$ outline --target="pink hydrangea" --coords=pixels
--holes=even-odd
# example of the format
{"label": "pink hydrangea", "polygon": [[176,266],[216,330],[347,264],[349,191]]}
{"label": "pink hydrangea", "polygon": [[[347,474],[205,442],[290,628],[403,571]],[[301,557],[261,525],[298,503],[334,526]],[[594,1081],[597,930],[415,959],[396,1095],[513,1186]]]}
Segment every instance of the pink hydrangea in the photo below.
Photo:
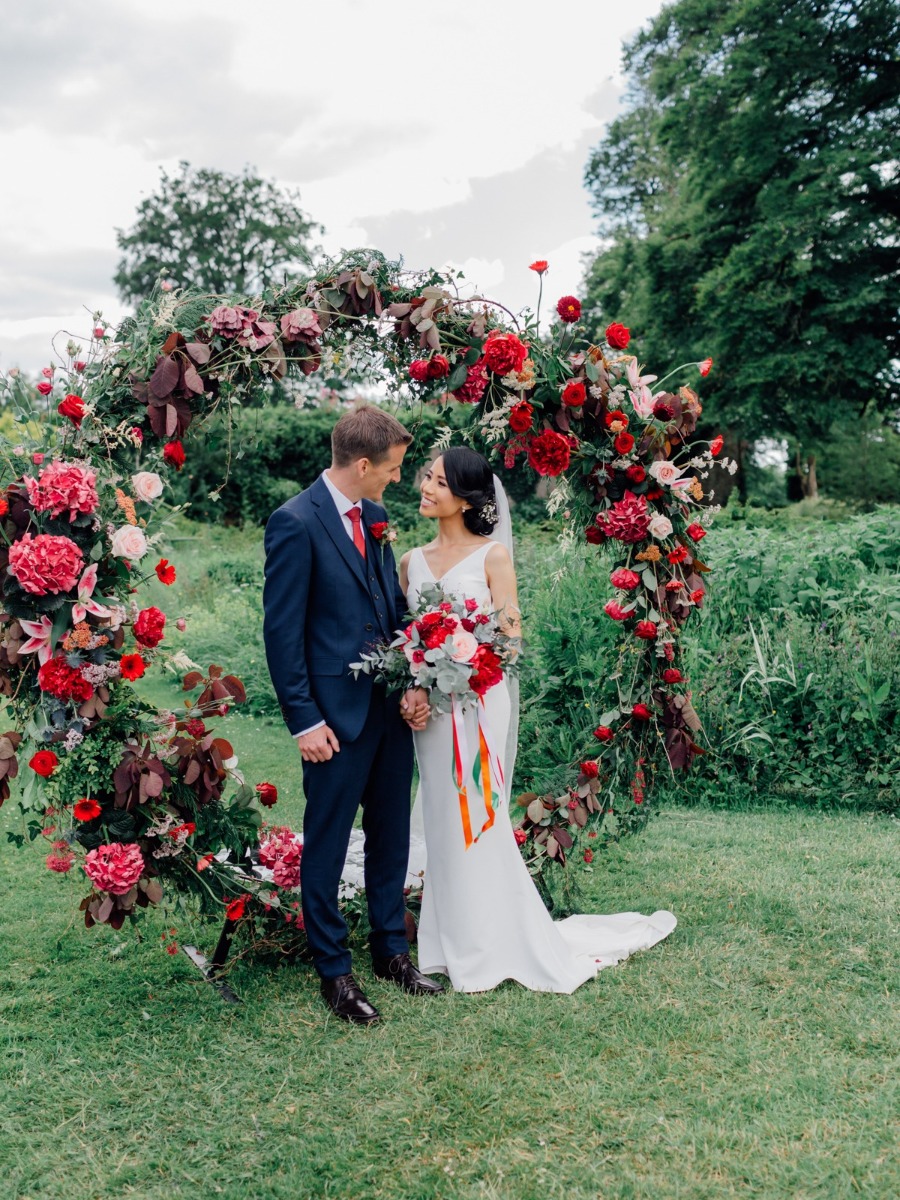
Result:
{"label": "pink hydrangea", "polygon": [[34,537],[27,532],[20,540],[12,544],[9,550],[9,564],[10,570],[24,590],[34,595],[58,594],[70,591],[75,586],[82,569],[82,553],[79,547],[67,537],[41,534]]}
{"label": "pink hydrangea", "polygon": [[647,537],[650,521],[646,497],[636,495],[630,491],[626,491],[623,498],[612,505],[611,509],[598,515],[596,522],[605,535],[628,544],[633,544]]}
{"label": "pink hydrangea", "polygon": [[267,835],[259,844],[259,862],[272,870],[274,884],[284,888],[297,888],[300,884],[300,873],[302,850],[302,843],[298,836],[286,826],[273,826],[267,831]]}
{"label": "pink hydrangea", "polygon": [[26,475],[24,480],[32,507],[39,512],[49,512],[54,519],[67,511],[71,523],[80,515],[89,515],[97,509],[99,502],[96,486],[96,473],[92,469],[57,460],[50,463],[40,474],[37,480]]}
{"label": "pink hydrangea", "polygon": [[322,334],[317,315],[313,309],[306,307],[301,307],[282,316],[280,321],[282,333],[285,341],[292,342],[300,340],[309,341],[313,340]]}
{"label": "pink hydrangea", "polygon": [[50,870],[57,873],[67,873],[72,867],[74,860],[74,854],[68,849],[64,850],[55,848],[46,858],[45,863],[46,867]]}
{"label": "pink hydrangea", "polygon": [[136,884],[143,874],[145,865],[139,846],[133,843],[114,843],[99,846],[87,854],[84,865],[85,873],[98,889],[113,895],[124,895]]}
{"label": "pink hydrangea", "polygon": [[484,359],[480,359],[468,369],[466,381],[451,393],[455,399],[461,403],[476,404],[480,402],[487,385],[488,379]]}

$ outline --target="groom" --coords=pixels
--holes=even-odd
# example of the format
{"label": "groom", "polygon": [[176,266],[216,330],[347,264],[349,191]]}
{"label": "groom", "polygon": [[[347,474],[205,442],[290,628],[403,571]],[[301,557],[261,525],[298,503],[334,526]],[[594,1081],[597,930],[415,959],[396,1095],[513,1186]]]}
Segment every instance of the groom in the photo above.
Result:
{"label": "groom", "polygon": [[394,417],[372,405],[342,415],[332,431],[332,465],[306,490],[289,500],[269,518],[265,535],[264,637],[269,670],[285,721],[302,755],[305,797],[302,899],[305,926],[325,1001],[336,1016],[363,1025],[380,1018],[352,976],[346,926],[338,907],[338,892],[355,813],[362,804],[365,841],[365,885],[371,927],[370,944],[375,974],[415,994],[441,992],[442,987],[417,971],[408,954],[403,891],[408,863],[410,798],[413,756],[411,729],[423,728],[428,712],[426,694],[415,689],[400,700],[366,674],[354,681],[348,665],[375,643],[392,638],[407,609],[389,544],[379,544],[370,533],[372,524],[387,519],[380,502],[387,484],[400,480],[400,469],[411,435]]}

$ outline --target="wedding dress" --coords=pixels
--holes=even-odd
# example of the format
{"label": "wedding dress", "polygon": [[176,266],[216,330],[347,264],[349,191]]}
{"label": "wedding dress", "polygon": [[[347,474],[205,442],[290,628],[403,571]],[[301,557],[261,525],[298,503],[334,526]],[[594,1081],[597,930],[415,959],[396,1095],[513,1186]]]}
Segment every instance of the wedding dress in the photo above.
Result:
{"label": "wedding dress", "polygon": [[[634,951],[651,947],[675,929],[676,917],[663,910],[653,914],[577,915],[555,923],[542,902],[515,841],[509,815],[509,777],[502,786],[493,779],[500,799],[494,822],[466,849],[457,784],[454,777],[452,715],[434,714],[423,731],[414,735],[420,782],[418,799],[425,840],[424,886],[418,936],[418,964],[423,973],[448,975],[455,990],[466,992],[486,991],[510,978],[532,990],[570,993],[603,968],[624,960]],[[422,587],[439,583],[446,592],[490,605],[490,592],[485,573],[485,558],[493,542],[486,542],[436,581],[418,547],[410,554],[407,598],[412,610]],[[505,681],[486,691],[480,720],[488,725],[491,745],[506,747],[511,711],[509,690]],[[461,716],[466,725],[464,745],[478,748],[477,711],[472,707]],[[471,804],[473,833],[485,822],[485,806],[478,795]],[[469,762],[469,793],[476,786]],[[414,836],[420,816],[414,811]]]}

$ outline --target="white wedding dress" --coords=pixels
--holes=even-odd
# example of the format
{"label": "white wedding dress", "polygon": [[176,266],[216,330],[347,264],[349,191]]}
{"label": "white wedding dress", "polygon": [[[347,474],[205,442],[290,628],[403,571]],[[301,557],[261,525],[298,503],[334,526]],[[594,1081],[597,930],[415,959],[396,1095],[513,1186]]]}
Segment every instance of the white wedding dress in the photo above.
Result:
{"label": "white wedding dress", "polygon": [[[492,825],[466,849],[458,790],[454,779],[452,717],[437,713],[414,739],[420,776],[419,800],[425,845],[424,886],[418,936],[418,962],[423,973],[448,975],[455,990],[466,992],[488,991],[509,978],[532,990],[570,993],[601,970],[659,942],[677,926],[671,912],[573,916],[555,923],[541,900],[516,843],[509,818],[509,778],[503,787],[493,784],[501,799]],[[484,563],[493,541],[486,542],[436,581],[420,548],[411,552],[407,597],[411,608],[416,606],[421,587],[438,583],[450,594],[491,603]],[[487,691],[481,720],[489,725],[491,744],[502,749],[506,744],[511,709],[509,691],[504,681]],[[472,832],[477,834],[485,820],[486,809],[467,764]],[[464,714],[467,747],[478,748],[477,714],[473,708]],[[417,811],[413,819],[414,836],[419,817]]]}

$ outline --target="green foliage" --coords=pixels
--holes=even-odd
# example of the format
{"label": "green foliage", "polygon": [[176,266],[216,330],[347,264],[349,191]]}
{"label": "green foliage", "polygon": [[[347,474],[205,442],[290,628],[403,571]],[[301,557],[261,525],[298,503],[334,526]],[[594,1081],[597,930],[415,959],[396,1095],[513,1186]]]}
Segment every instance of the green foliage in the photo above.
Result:
{"label": "green foliage", "polygon": [[118,248],[124,253],[113,279],[124,302],[134,303],[148,297],[162,277],[178,287],[193,287],[209,293],[256,294],[309,263],[317,248],[309,241],[320,229],[299,207],[299,195],[260,178],[248,167],[239,176],[216,170],[194,168],[182,160],[179,174],[171,177],[162,169],[159,190],[139,203],[136,223],[127,231],[117,230]]}
{"label": "green foliage", "polygon": [[632,326],[640,359],[652,362],[714,357],[717,364],[704,389],[706,416],[749,439],[772,434],[793,437],[805,446],[825,439],[835,419],[896,410],[900,385],[900,271],[896,254],[896,214],[900,209],[896,60],[900,38],[900,12],[893,0],[679,0],[666,6],[625,51],[630,87],[628,110],[614,121],[587,164],[586,181],[608,243],[589,267],[587,296],[597,328],[615,318]]}

